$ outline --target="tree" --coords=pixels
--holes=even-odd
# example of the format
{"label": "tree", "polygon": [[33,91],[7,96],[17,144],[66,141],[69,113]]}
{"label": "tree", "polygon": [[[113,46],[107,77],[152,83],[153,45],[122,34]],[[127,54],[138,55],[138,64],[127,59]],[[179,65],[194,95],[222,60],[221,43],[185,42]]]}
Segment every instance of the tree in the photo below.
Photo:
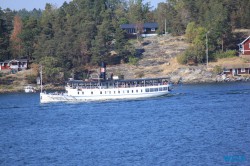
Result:
{"label": "tree", "polygon": [[103,20],[101,24],[102,25],[97,26],[98,31],[97,35],[94,40],[92,46],[93,46],[92,50],[93,56],[92,63],[95,64],[99,64],[99,63],[107,58],[108,58],[109,52],[111,51],[110,49],[110,45],[112,42],[113,38],[112,31],[111,31],[113,28],[112,24],[110,24],[111,20],[110,19],[110,11],[108,10],[104,11],[103,12]]}
{"label": "tree", "polygon": [[27,56],[28,59],[33,59],[33,54],[35,50],[35,44],[37,41],[36,36],[38,36],[40,32],[40,28],[38,26],[38,21],[32,17],[30,17],[25,20],[23,29],[19,36],[22,42],[22,47],[24,55]]}
{"label": "tree", "polygon": [[10,38],[11,46],[11,51],[14,58],[18,58],[18,57],[22,56],[22,40],[20,39],[20,35],[22,31],[23,26],[21,18],[19,16],[15,16],[14,19],[14,28]]}
{"label": "tree", "polygon": [[159,33],[163,33],[165,30],[165,24],[166,26],[166,30],[168,33],[172,33],[174,35],[178,35],[183,34],[185,29],[183,23],[181,16],[178,11],[179,11],[178,6],[177,8],[177,3],[175,4],[174,2],[170,1],[167,2],[158,4],[158,7],[156,13],[157,21],[159,24]]}
{"label": "tree", "polygon": [[43,57],[40,61],[40,63],[43,67],[43,77],[44,82],[53,83],[57,83],[63,81],[63,76],[59,74],[62,70],[62,69],[59,64],[60,64],[58,60],[55,58],[50,56],[47,56]]}
{"label": "tree", "polygon": [[2,61],[6,59],[7,59],[9,43],[9,40],[6,22],[4,13],[1,9],[0,7],[0,60]]}
{"label": "tree", "polygon": [[185,33],[185,36],[188,42],[191,43],[192,43],[194,39],[197,34],[196,33],[196,26],[195,22],[190,22],[187,26]]}
{"label": "tree", "polygon": [[205,35],[206,37],[207,30],[203,27],[197,25],[193,22],[190,22],[187,26],[185,35],[189,43],[190,41],[191,45],[184,53],[180,59],[179,57],[179,61],[181,61],[181,63],[191,63],[189,62],[196,63],[201,63],[205,61],[206,57],[205,56],[206,44]]}
{"label": "tree", "polygon": [[147,17],[150,12],[150,3],[143,4],[143,0],[129,0],[129,4],[128,9],[127,16],[130,23],[137,24],[137,23],[140,24],[146,22],[151,21],[153,20],[146,19],[149,17]]}

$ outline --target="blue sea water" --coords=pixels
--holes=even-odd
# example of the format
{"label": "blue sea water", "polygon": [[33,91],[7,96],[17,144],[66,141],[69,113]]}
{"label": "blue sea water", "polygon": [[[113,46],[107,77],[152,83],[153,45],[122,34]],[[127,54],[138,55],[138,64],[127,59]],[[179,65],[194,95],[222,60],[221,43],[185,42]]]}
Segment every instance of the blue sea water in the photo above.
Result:
{"label": "blue sea water", "polygon": [[170,165],[176,166],[197,165],[250,165],[250,82],[246,83],[234,83],[183,85],[175,86],[171,95],[162,97],[143,100],[78,103],[39,104],[39,94],[27,94],[21,93],[0,95],[0,165],[6,166],[23,165],[79,165],[94,166],[131,165],[135,166]]}

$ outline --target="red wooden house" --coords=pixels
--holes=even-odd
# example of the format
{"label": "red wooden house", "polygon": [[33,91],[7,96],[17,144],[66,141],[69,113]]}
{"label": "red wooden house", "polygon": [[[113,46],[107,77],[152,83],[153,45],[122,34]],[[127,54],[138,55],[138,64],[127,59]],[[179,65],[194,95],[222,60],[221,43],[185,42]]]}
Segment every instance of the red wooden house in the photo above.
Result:
{"label": "red wooden house", "polygon": [[239,44],[238,43],[240,53],[240,57],[241,56],[245,58],[250,58],[250,36],[248,37],[244,40],[244,41]]}
{"label": "red wooden house", "polygon": [[245,63],[241,64],[227,65],[225,65],[221,66],[223,67],[223,73],[227,75],[231,75],[235,76],[240,75],[246,75],[250,74],[250,63]]}
{"label": "red wooden house", "polygon": [[26,59],[20,59],[16,60],[7,60],[3,62],[0,62],[0,70],[6,70],[8,69],[20,71],[20,70],[24,70],[28,69],[28,63],[30,62]]}
{"label": "red wooden house", "polygon": [[9,65],[10,60],[7,60],[3,62],[0,62],[0,70],[5,70],[10,69],[10,63]]}

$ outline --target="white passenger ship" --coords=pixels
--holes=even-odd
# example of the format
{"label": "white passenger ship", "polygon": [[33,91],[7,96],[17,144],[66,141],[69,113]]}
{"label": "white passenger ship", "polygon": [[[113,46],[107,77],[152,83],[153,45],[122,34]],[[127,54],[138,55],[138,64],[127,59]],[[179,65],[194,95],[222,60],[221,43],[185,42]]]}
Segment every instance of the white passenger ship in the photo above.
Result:
{"label": "white passenger ship", "polygon": [[116,80],[110,79],[106,81],[105,64],[102,64],[103,68],[101,69],[101,73],[100,77],[101,79],[85,81],[79,80],[72,80],[68,81],[66,87],[65,86],[66,93],[44,93],[41,88],[40,99],[40,103],[59,102],[75,102],[94,101],[102,100],[125,99],[136,99],[153,97],[162,96],[168,94],[170,90],[169,78],[158,78],[138,79],[124,80],[120,79]]}

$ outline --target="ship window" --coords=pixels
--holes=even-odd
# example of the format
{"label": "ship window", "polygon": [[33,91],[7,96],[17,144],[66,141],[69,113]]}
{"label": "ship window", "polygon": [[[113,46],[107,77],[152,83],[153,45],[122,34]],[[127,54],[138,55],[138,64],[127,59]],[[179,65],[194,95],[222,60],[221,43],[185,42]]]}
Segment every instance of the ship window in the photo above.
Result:
{"label": "ship window", "polygon": [[120,94],[120,91],[117,92]]}
{"label": "ship window", "polygon": [[161,86],[159,89],[159,91],[162,91],[163,90]]}
{"label": "ship window", "polygon": [[154,88],[150,88],[150,92],[153,92],[154,90]]}
{"label": "ship window", "polygon": [[143,92],[143,90],[140,91]]}
{"label": "ship window", "polygon": [[127,90],[127,93],[129,93],[129,90]]}
{"label": "ship window", "polygon": [[78,94],[79,96],[79,91]]}
{"label": "ship window", "polygon": [[82,92],[82,96],[84,93],[85,92]]}
{"label": "ship window", "polygon": [[115,90],[114,93],[115,95]]}
{"label": "ship window", "polygon": [[135,91],[138,93],[138,90]]}
{"label": "ship window", "polygon": [[100,94],[102,94],[102,91],[100,91]]}
{"label": "ship window", "polygon": [[93,94],[93,91],[90,93]]}
{"label": "ship window", "polygon": [[168,87],[163,87],[163,90],[168,90]]}
{"label": "ship window", "polygon": [[149,92],[149,88],[146,88],[146,92]]}
{"label": "ship window", "polygon": [[158,91],[158,88],[155,88],[155,91]]}
{"label": "ship window", "polygon": [[133,93],[133,89],[131,92]]}
{"label": "ship window", "polygon": [[111,94],[111,91],[109,91],[109,94]]}

